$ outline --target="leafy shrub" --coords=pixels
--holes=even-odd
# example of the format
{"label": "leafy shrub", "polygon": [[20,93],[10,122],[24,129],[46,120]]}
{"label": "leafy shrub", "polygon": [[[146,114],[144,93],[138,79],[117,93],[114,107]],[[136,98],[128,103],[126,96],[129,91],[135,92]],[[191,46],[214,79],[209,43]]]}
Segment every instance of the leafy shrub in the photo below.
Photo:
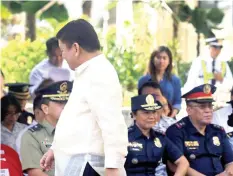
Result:
{"label": "leafy shrub", "polygon": [[182,85],[183,87],[186,82],[188,75],[189,70],[191,66],[192,62],[188,63],[186,63],[182,62],[184,63],[179,63],[178,67],[179,77],[181,81],[181,87]]}
{"label": "leafy shrub", "polygon": [[29,75],[33,67],[42,60],[46,57],[45,48],[45,41],[37,40],[33,42],[28,41],[30,40],[25,41],[13,40],[9,42],[9,43],[6,47],[2,49],[1,58],[1,67],[5,75],[5,78],[6,82],[28,82],[29,80]]}

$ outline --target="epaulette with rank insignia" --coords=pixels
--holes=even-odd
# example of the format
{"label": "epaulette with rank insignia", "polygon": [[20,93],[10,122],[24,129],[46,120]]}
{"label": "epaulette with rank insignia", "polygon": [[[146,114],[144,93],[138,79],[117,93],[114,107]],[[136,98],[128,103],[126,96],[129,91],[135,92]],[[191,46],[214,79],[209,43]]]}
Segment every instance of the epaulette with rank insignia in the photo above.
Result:
{"label": "epaulette with rank insignia", "polygon": [[43,126],[39,124],[37,124],[35,125],[28,129],[28,130],[32,132],[39,131]]}
{"label": "epaulette with rank insignia", "polygon": [[133,125],[129,127],[128,128],[128,133],[130,133],[134,131]]}
{"label": "epaulette with rank insignia", "polygon": [[165,135],[165,132],[161,130],[157,129],[153,129],[153,131],[163,135]]}
{"label": "epaulette with rank insignia", "polygon": [[222,130],[220,131],[225,131],[223,127],[221,126],[216,124],[212,124],[214,128],[215,127],[217,129]]}
{"label": "epaulette with rank insignia", "polygon": [[228,134],[227,132],[227,136],[230,138],[232,138],[233,136],[233,132],[229,132]]}
{"label": "epaulette with rank insignia", "polygon": [[181,121],[174,124],[180,129],[184,127],[186,125],[185,122]]}

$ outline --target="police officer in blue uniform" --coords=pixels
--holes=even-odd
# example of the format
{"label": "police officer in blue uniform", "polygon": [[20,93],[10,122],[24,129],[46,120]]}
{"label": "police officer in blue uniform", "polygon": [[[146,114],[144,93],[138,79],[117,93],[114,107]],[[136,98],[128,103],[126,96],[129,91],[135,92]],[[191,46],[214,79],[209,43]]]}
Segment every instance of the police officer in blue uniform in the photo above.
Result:
{"label": "police officer in blue uniform", "polygon": [[166,132],[167,135],[177,146],[184,154],[189,161],[190,167],[188,170],[188,175],[194,176],[203,174],[207,176],[214,176],[220,174],[224,174],[233,175],[233,152],[224,129],[220,126],[211,124],[213,112],[213,104],[212,106],[213,99],[212,94],[215,92],[216,88],[215,86],[208,84],[204,84],[196,87],[187,93],[182,96],[186,100],[188,117],[184,117],[184,118],[168,128]]}
{"label": "police officer in blue uniform", "polygon": [[19,102],[20,103],[22,112],[21,113],[18,119],[18,122],[26,125],[30,125],[33,121],[34,119],[34,115],[31,113],[25,110],[25,107],[29,99],[30,99],[29,86],[31,86],[30,84],[26,83],[8,83],[4,85],[10,88],[8,88],[8,93],[13,94]]}
{"label": "police officer in blue uniform", "polygon": [[125,167],[127,176],[155,176],[155,168],[160,164],[158,163],[166,161],[161,158],[166,158],[177,165],[176,175],[185,175],[188,167],[188,162],[177,147],[165,136],[163,132],[159,131],[155,131],[151,128],[155,125],[159,118],[160,114],[159,110],[162,106],[160,102],[156,100],[155,95],[149,94],[141,95],[131,98],[131,105],[132,115],[135,119],[134,125],[129,128],[128,133],[129,144],[128,145],[128,154],[126,158]]}

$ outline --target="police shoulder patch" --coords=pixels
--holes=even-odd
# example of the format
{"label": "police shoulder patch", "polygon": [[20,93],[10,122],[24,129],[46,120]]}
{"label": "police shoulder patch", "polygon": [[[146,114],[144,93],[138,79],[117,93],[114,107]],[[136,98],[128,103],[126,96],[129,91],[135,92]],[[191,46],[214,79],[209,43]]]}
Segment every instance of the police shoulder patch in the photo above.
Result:
{"label": "police shoulder patch", "polygon": [[178,121],[180,122],[175,123],[175,126],[180,129],[184,127],[186,124],[186,123],[182,121]]}
{"label": "police shoulder patch", "polygon": [[212,126],[216,129],[218,129],[222,131],[225,131],[223,127],[219,125],[215,124],[212,124]]}
{"label": "police shoulder patch", "polygon": [[38,124],[35,125],[28,129],[28,130],[32,132],[39,131],[41,128],[42,130],[42,125]]}

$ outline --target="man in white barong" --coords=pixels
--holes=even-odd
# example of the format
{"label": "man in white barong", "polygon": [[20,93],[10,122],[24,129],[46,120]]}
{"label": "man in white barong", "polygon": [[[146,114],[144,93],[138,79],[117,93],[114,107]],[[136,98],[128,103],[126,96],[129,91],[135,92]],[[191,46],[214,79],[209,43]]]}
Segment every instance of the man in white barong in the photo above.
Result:
{"label": "man in white barong", "polygon": [[75,71],[75,75],[72,92],[57,124],[53,143],[51,149],[41,158],[41,167],[46,170],[51,168],[55,159],[55,176],[90,176],[94,175],[119,176],[124,174],[124,159],[127,154],[127,147],[128,139],[127,128],[121,111],[122,97],[122,92],[117,73],[111,64],[100,51],[100,44],[96,32],[90,23],[82,19],[68,22],[57,34],[58,41],[61,49],[63,58],[66,60],[70,68]]}

